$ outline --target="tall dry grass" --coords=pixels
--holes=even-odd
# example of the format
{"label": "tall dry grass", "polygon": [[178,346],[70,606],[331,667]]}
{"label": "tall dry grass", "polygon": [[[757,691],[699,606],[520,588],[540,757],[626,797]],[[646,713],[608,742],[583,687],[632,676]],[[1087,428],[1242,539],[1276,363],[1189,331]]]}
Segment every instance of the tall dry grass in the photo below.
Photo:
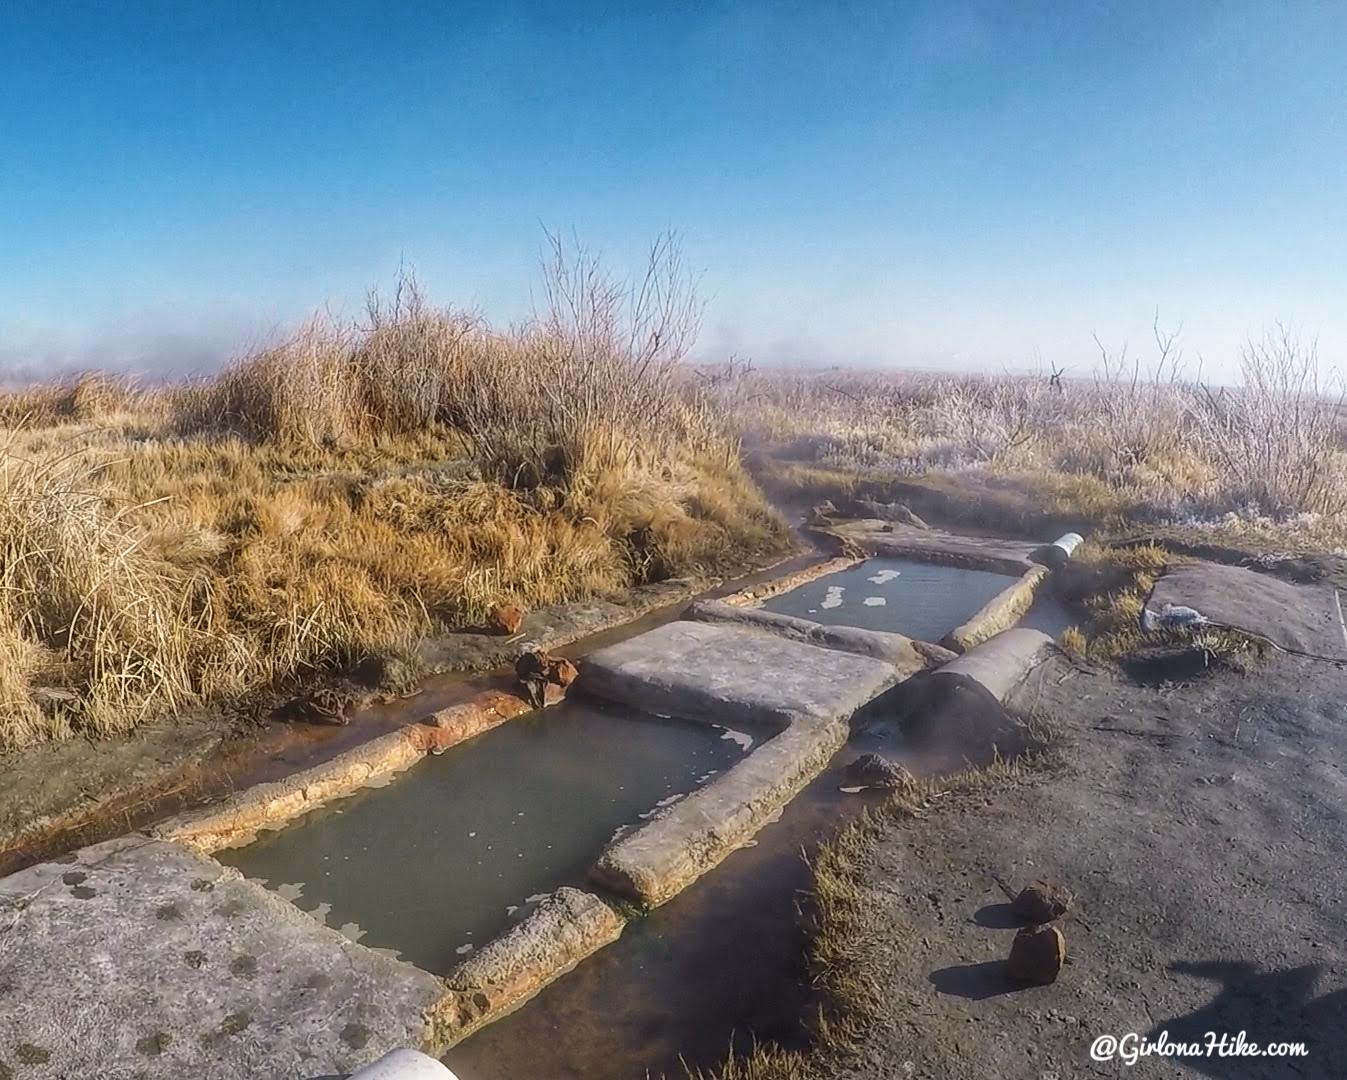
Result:
{"label": "tall dry grass", "polygon": [[372,295],[364,318],[352,325],[316,320],[287,341],[237,362],[212,379],[146,391],[100,375],[0,397],[0,420],[8,430],[0,454],[0,750],[75,734],[110,735],[179,710],[233,707],[375,655],[407,655],[425,635],[480,623],[492,605],[507,600],[531,606],[620,593],[636,584],[675,575],[728,569],[785,546],[788,532],[741,468],[735,436],[679,366],[698,312],[673,244],[662,240],[643,279],[630,286],[612,280],[589,253],[557,242],[545,272],[545,306],[524,326],[496,330],[471,313],[433,308],[410,279],[387,298]]}

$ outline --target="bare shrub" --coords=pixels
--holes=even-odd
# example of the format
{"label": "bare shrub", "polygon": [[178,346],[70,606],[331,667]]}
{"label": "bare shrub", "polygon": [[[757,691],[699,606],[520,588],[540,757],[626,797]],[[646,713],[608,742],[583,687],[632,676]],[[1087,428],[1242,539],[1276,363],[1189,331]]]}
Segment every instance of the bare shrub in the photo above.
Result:
{"label": "bare shrub", "polygon": [[[1087,520],[1128,507],[1129,514],[1201,524],[1235,514],[1241,527],[1293,529],[1298,541],[1347,546],[1343,515],[1347,508],[1347,412],[1340,386],[1322,375],[1315,352],[1281,329],[1244,350],[1243,385],[1218,390],[1185,374],[1177,333],[1162,331],[1158,318],[1153,326],[1155,353],[1148,359],[1099,345],[1100,364],[1092,379],[1068,379],[1056,368],[1050,377],[929,375],[920,373],[774,372],[748,368],[708,370],[705,382],[725,410],[734,413],[751,444],[767,446],[787,461],[891,475],[969,469],[1008,474],[1070,513],[1050,478],[1081,478],[1079,514]],[[1102,499],[1099,485],[1106,485],[1117,497]]]}
{"label": "bare shrub", "polygon": [[701,308],[673,235],[665,235],[653,244],[642,278],[632,285],[609,276],[597,255],[579,243],[549,234],[549,253],[543,264],[544,306],[524,328],[484,343],[466,372],[459,416],[483,463],[510,485],[534,486],[548,478],[572,478],[595,468],[645,467],[663,458],[674,444],[693,444],[704,450],[720,436],[682,389],[678,366],[698,331]]}
{"label": "bare shrub", "polygon": [[1306,511],[1334,516],[1347,512],[1347,476],[1343,470],[1344,440],[1340,423],[1345,397],[1340,381],[1333,385],[1322,376],[1315,346],[1302,343],[1288,328],[1279,325],[1261,340],[1248,343],[1241,356],[1242,386],[1236,389],[1203,387],[1201,399],[1193,411],[1205,448],[1223,467],[1223,490],[1227,499],[1236,504],[1248,503],[1278,516]]}

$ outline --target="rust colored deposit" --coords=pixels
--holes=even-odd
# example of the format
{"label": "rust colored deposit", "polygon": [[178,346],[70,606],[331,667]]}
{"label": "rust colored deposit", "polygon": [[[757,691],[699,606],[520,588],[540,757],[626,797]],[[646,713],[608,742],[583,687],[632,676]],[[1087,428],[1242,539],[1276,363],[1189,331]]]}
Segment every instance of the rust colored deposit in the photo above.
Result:
{"label": "rust colored deposit", "polygon": [[254,841],[259,830],[283,825],[334,799],[349,795],[377,780],[401,772],[417,763],[427,752],[444,750],[530,710],[530,706],[515,695],[489,688],[477,693],[470,700],[440,709],[420,724],[411,724],[344,751],[328,761],[272,782],[255,785],[220,802],[170,818],[151,830],[156,837],[184,844],[204,854]]}

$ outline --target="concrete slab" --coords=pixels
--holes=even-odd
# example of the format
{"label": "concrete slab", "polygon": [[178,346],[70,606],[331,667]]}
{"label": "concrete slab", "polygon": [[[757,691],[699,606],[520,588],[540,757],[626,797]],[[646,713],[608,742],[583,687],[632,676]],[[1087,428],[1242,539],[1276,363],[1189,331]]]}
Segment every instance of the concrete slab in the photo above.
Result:
{"label": "concrete slab", "polygon": [[870,554],[918,559],[999,571],[1012,574],[1021,574],[1035,564],[1033,556],[1042,548],[1042,544],[1003,538],[973,536],[951,533],[936,529],[924,529],[876,519],[864,519],[836,525],[830,531],[854,542]]}
{"label": "concrete slab", "polygon": [[1261,635],[1281,648],[1338,659],[1347,659],[1347,629],[1343,623],[1342,601],[1332,585],[1291,584],[1269,574],[1240,567],[1195,560],[1175,561],[1157,582],[1146,606],[1152,617],[1163,618],[1166,607],[1190,608],[1210,622]]}
{"label": "concrete slab", "polygon": [[347,1073],[399,1046],[425,1047],[448,994],[439,979],[357,945],[213,860],[169,842],[126,836],[0,879],[0,1046],[1,1074],[37,1080],[79,1077],[157,1078],[266,1076],[291,1080]]}
{"label": "concrete slab", "polygon": [[584,660],[576,690],[654,713],[731,725],[766,725],[779,729],[798,719],[825,721],[846,718],[901,677],[894,665],[869,657],[846,654],[739,627],[679,620],[590,655]]}

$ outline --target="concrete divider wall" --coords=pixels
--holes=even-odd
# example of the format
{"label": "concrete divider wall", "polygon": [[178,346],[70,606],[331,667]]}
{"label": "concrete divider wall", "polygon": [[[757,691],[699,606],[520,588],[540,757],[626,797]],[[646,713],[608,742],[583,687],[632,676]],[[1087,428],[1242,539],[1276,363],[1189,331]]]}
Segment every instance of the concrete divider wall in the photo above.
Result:
{"label": "concrete divider wall", "polygon": [[592,882],[621,896],[651,907],[668,901],[749,839],[826,766],[833,755],[846,741],[850,730],[845,718],[828,721],[798,721],[757,748],[718,779],[671,806],[635,832],[609,846],[591,870]]}
{"label": "concrete divider wall", "polygon": [[734,607],[751,607],[759,605],[766,600],[828,575],[850,569],[860,564],[864,558],[846,556],[832,559],[757,585],[748,587],[723,598],[721,602]]}
{"label": "concrete divider wall", "polygon": [[409,725],[345,751],[329,761],[301,771],[275,782],[258,784],[217,803],[177,815],[159,824],[151,832],[157,837],[178,842],[204,853],[251,843],[260,829],[281,826],[332,800],[352,794],[380,778],[401,772],[418,763],[428,751],[444,749],[466,740],[532,708],[520,698],[497,691],[486,691],[471,701],[441,710],[430,717],[430,723]]}
{"label": "concrete divider wall", "polygon": [[565,886],[546,897],[524,921],[491,942],[453,970],[445,981],[450,996],[447,1004],[439,1011],[435,1041],[445,1049],[482,1027],[516,1009],[579,962],[619,937],[626,922],[615,910],[595,895]]}
{"label": "concrete divider wall", "polygon": [[1033,566],[994,597],[965,622],[946,635],[941,644],[954,652],[961,653],[1014,626],[1033,604],[1038,588],[1050,573],[1046,566]]}
{"label": "concrete divider wall", "polygon": [[794,616],[734,606],[718,601],[695,601],[683,615],[690,620],[725,624],[768,633],[822,648],[865,656],[892,664],[903,678],[954,657],[949,650],[910,638],[902,634],[842,626],[829,626]]}

